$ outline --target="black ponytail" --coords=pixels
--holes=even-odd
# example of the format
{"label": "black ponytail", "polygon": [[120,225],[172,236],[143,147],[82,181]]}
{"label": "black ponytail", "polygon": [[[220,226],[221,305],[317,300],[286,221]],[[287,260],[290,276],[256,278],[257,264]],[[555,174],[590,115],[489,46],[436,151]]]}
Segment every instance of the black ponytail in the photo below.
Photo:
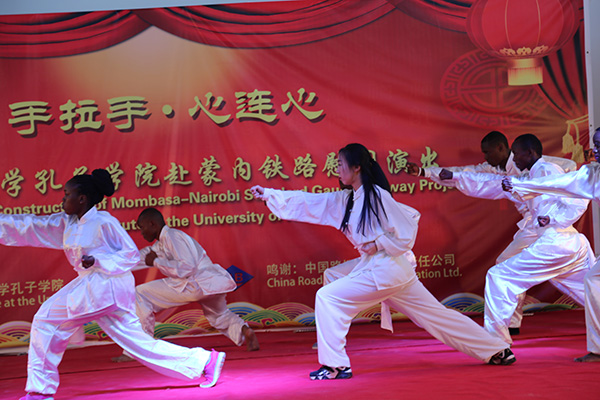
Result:
{"label": "black ponytail", "polygon": [[[375,188],[376,185],[391,193],[391,187],[380,165],[374,160],[366,147],[360,144],[354,143],[346,146],[339,151],[339,156],[344,157],[347,164],[351,167],[360,166],[360,174],[365,198],[360,216],[358,230],[364,235],[366,226],[372,227],[374,217],[379,225],[381,225],[380,209],[387,219],[387,215],[382,202],[380,194]],[[354,203],[353,191],[348,200],[344,217],[340,228],[344,233],[348,228],[348,223]]]}

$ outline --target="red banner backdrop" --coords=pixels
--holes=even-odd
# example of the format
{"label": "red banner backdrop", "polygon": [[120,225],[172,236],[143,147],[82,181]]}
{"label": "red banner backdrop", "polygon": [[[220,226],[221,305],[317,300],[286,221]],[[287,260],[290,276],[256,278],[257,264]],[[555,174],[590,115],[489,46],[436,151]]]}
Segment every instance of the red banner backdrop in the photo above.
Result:
{"label": "red banner backdrop", "polygon": [[[482,162],[479,141],[490,130],[503,130],[510,139],[532,131],[543,141],[546,154],[572,158],[572,150],[563,146],[563,138],[577,118],[585,120],[587,109],[580,94],[561,96],[561,87],[586,87],[582,68],[562,68],[559,81],[550,86],[548,70],[557,77],[554,58],[546,60],[543,86],[507,86],[505,62],[477,48],[454,19],[458,15],[436,19],[437,9],[426,9],[424,1],[310,1],[106,12],[0,17],[0,120],[3,125],[0,172],[0,213],[59,213],[64,183],[74,174],[100,167],[109,169],[118,190],[100,206],[119,219],[139,246],[146,246],[134,223],[142,208],[156,206],[168,217],[168,223],[196,237],[214,261],[232,270],[241,287],[227,297],[233,309],[256,327],[311,325],[315,291],[320,287],[323,270],[358,255],[341,234],[330,228],[278,221],[261,202],[253,200],[248,191],[252,185],[323,192],[339,190],[335,169],[337,149],[350,142],[361,142],[372,150],[390,178],[396,199],[420,210],[422,217],[415,251],[420,279],[444,303],[464,311],[482,311],[482,295],[486,271],[513,236],[519,216],[509,202],[473,199],[404,173],[406,160],[423,165],[462,165]],[[0,281],[0,347],[27,342],[28,323],[42,301],[75,276],[61,252],[39,249],[2,247]],[[196,304],[161,314],[157,335],[204,332],[210,328]],[[530,308],[542,308],[548,302],[567,307],[573,304],[546,285],[530,293]],[[136,271],[138,283],[158,278],[155,269]],[[564,45],[571,51],[581,46],[579,35]],[[574,141],[585,146],[584,122]],[[85,328],[89,337],[101,335],[94,323]],[[376,308],[357,316],[370,320],[378,317]],[[588,234],[590,222],[586,217],[579,227]]]}

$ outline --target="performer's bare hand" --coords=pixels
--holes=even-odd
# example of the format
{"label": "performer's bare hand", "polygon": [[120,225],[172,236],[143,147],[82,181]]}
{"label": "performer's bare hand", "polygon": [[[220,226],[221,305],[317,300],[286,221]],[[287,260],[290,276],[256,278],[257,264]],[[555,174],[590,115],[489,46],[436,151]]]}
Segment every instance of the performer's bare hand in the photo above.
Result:
{"label": "performer's bare hand", "polygon": [[83,255],[81,260],[83,268],[87,269],[88,268],[92,267],[94,265],[95,259],[93,256]]}
{"label": "performer's bare hand", "polygon": [[360,251],[365,253],[369,255],[374,255],[378,250],[377,246],[375,241],[374,241],[363,244],[359,249]]}
{"label": "performer's bare hand", "polygon": [[541,228],[549,224],[550,222],[550,217],[548,216],[538,216],[538,222]]}
{"label": "performer's bare hand", "polygon": [[446,169],[442,169],[439,174],[439,178],[442,180],[449,180],[453,178],[453,172],[450,172],[452,171]]}
{"label": "performer's bare hand", "polygon": [[155,265],[154,264],[154,260],[159,256],[152,250],[146,255],[145,260],[146,265],[151,266]]}
{"label": "performer's bare hand", "polygon": [[410,162],[408,162],[406,168],[406,172],[411,175],[416,176],[423,176],[422,171],[422,169],[414,163]]}
{"label": "performer's bare hand", "polygon": [[504,191],[510,192],[513,190],[513,186],[509,176],[502,179],[502,186]]}
{"label": "performer's bare hand", "polygon": [[256,185],[251,188],[251,191],[255,198],[264,201],[264,189],[262,186]]}

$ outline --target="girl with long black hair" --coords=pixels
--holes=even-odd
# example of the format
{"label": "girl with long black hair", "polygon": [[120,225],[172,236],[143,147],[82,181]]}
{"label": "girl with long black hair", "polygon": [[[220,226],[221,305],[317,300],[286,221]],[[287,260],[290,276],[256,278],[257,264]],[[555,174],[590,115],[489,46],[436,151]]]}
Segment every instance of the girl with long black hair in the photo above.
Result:
{"label": "girl with long black hair", "polygon": [[332,226],[341,230],[360,253],[360,257],[350,273],[322,287],[317,293],[315,303],[315,316],[317,328],[318,355],[321,368],[309,374],[311,380],[336,379],[347,379],[352,377],[350,362],[345,350],[346,338],[352,319],[360,312],[383,301],[394,309],[401,312],[442,342],[477,359],[493,364],[508,365],[517,360],[504,341],[491,335],[467,316],[443,306],[421,283],[416,275],[411,250],[415,241],[420,213],[410,207],[394,201],[390,192],[390,185],[381,168],[363,145],[354,143],[346,146],[339,151],[338,173],[342,185],[352,187],[338,192],[317,194],[298,191],[282,191],[255,186],[251,189],[255,197],[265,201],[270,210],[281,219],[292,220]]}

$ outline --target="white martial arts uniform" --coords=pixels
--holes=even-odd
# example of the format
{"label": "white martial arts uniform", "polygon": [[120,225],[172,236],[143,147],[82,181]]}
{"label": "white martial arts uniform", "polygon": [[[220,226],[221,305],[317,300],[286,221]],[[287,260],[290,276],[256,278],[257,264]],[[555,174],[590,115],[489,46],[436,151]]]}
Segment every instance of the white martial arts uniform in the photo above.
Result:
{"label": "white martial arts uniform", "polygon": [[[589,269],[592,257],[591,247],[586,237],[573,228],[572,224],[578,220],[587,208],[589,200],[565,199],[550,195],[544,195],[526,201],[526,206],[530,211],[533,223],[538,231],[538,237],[531,245],[512,257],[496,265],[489,270],[486,276],[485,295],[485,313],[484,324],[487,330],[497,335],[510,344],[512,340],[507,329],[517,304],[518,296],[539,283],[549,281],[561,291],[583,306],[585,300],[583,282],[585,274]],[[456,174],[457,185],[472,186],[471,190],[498,191],[501,186],[501,176],[463,172]],[[539,177],[549,175],[564,174],[563,170],[555,164],[538,159],[529,172],[530,177]],[[543,227],[539,227],[538,216],[550,216],[550,223]]]}
{"label": "white martial arts uniform", "polygon": [[[98,211],[94,206],[80,220],[77,216],[60,213],[45,216],[0,214],[0,244],[12,246],[27,246],[63,249],[68,260],[77,273],[77,277],[44,302],[34,317],[31,330],[26,391],[47,394],[55,394],[59,383],[58,367],[70,338],[83,324],[95,320],[107,335],[139,361],[160,373],[182,379],[195,379],[201,377],[211,353],[201,348],[190,349],[154,339],[144,332],[135,313],[134,278],[130,271],[139,261],[139,253],[132,240],[116,219],[106,212]],[[93,256],[95,260],[93,266],[87,269],[83,268],[81,260],[83,255]]]}
{"label": "white martial arts uniform", "polygon": [[[467,316],[443,306],[418,280],[413,265],[407,257],[416,237],[420,215],[416,210],[395,201],[389,192],[376,187],[381,196],[385,213],[380,209],[381,225],[377,224],[365,228],[364,235],[358,226],[364,199],[362,186],[354,194],[354,203],[345,234],[351,243],[359,250],[363,244],[375,241],[379,250],[373,255],[362,253],[349,274],[341,273],[341,277],[318,290],[315,302],[319,363],[331,367],[350,367],[350,362],[345,350],[346,338],[352,319],[361,311],[384,301],[392,307],[404,314],[439,340],[452,347],[482,361],[487,361],[495,354],[507,347],[503,341],[492,336]],[[331,226],[339,229],[345,213],[346,204],[352,191],[348,190],[321,194],[265,189],[263,197],[271,211],[279,218]]]}
{"label": "white martial arts uniform", "polygon": [[[440,180],[439,175],[442,167],[423,168],[424,176],[443,186],[454,187],[466,195],[471,197],[495,200],[507,198],[513,202],[517,210],[522,215],[522,219],[517,223],[518,229],[511,242],[496,259],[496,265],[519,253],[533,243],[538,237],[540,233],[536,227],[530,212],[525,203],[511,196],[506,196],[501,187],[494,182],[487,186],[474,186],[457,184],[458,180],[456,175],[450,180]],[[465,172],[474,173],[495,174],[501,176],[519,176],[523,173],[514,162],[514,156],[511,152],[504,168],[495,167],[486,162],[475,165],[444,168],[456,174]],[[567,172],[576,170],[577,165],[574,161],[563,158],[550,156],[543,156],[543,160],[557,165]],[[522,311],[526,295],[524,291],[518,298],[517,305],[509,326],[513,328],[520,328],[523,316]]]}
{"label": "white martial arts uniform", "polygon": [[[589,199],[600,203],[600,164],[595,162],[584,166],[577,171],[558,176],[552,176],[536,179],[511,179],[514,193],[527,198],[532,194],[544,193]],[[584,283],[585,289],[585,313],[587,340],[587,350],[592,353],[600,354],[600,259],[598,259],[590,271],[586,274]]]}
{"label": "white martial arts uniform", "polygon": [[140,251],[142,262],[145,266],[145,257],[150,251],[154,251],[158,256],[154,261],[154,265],[167,277],[136,286],[136,311],[145,331],[152,336],[154,332],[156,312],[169,308],[187,304],[191,302],[199,302],[209,323],[239,346],[244,342],[242,327],[247,325],[241,318],[227,307],[226,294],[236,289],[236,283],[228,272],[218,264],[214,264],[199,243],[187,234],[180,230],[171,228],[165,225],[160,232],[159,238],[156,242]]}
{"label": "white martial arts uniform", "polygon": [[[351,273],[360,260],[360,258],[356,258],[326,269],[323,274],[323,285],[326,285]],[[388,330],[393,333],[394,332],[390,306],[387,300],[381,303],[380,324],[381,328]],[[403,255],[406,257],[416,271],[417,264],[416,257],[412,251],[408,251]]]}

